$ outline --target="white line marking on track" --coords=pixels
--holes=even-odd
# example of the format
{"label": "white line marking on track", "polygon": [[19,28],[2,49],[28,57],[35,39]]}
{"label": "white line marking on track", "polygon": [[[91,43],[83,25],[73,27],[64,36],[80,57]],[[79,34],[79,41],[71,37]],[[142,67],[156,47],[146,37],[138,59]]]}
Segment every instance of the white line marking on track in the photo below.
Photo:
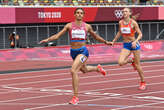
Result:
{"label": "white line marking on track", "polygon": [[160,106],[153,106],[149,105],[151,106],[144,106],[144,108],[150,108],[151,110],[155,109],[153,110],[164,109],[164,107]]}
{"label": "white line marking on track", "polygon": [[36,96],[23,98],[17,98],[9,100],[6,100],[0,101],[0,103],[5,103],[17,101],[29,100],[33,99],[42,98],[49,97],[58,96],[56,94],[52,94],[50,95],[46,95],[40,96]]}
{"label": "white line marking on track", "polygon": [[[63,103],[61,104],[54,104],[46,106],[45,107],[45,108],[53,106],[52,107],[58,106],[69,105],[68,103]],[[26,110],[35,110],[32,108],[25,108],[27,109],[23,109]],[[35,109],[41,109],[43,107],[35,107]]]}
{"label": "white line marking on track", "polygon": [[[54,82],[61,81],[72,80],[72,78],[64,78],[62,79],[58,79],[54,80],[56,79],[50,80],[36,81],[27,82],[19,83],[6,84],[6,86],[13,86],[19,85],[32,84],[41,83],[45,82],[43,83],[48,82]],[[109,76],[122,75],[126,75],[134,73],[136,73],[136,71],[132,72],[128,72],[122,73],[124,72],[116,74],[112,74]],[[80,79],[83,79],[88,78],[86,79],[90,78],[93,78],[100,77],[100,75],[96,75],[92,76],[80,77]],[[156,70],[152,70],[144,71],[144,73],[150,72],[148,73],[152,72],[156,72],[161,71],[161,72],[164,71],[164,69],[160,69]],[[96,83],[100,83],[103,81],[99,82],[94,82]],[[62,86],[57,86],[60,87]],[[106,82],[105,80],[104,82]],[[65,87],[64,85],[63,87]],[[91,82],[90,83],[91,85]]]}
{"label": "white line marking on track", "polygon": [[[103,81],[95,82],[91,82],[87,83],[89,82],[85,83],[82,83],[80,84],[81,86],[84,85],[99,84],[104,83],[115,82],[124,81],[131,80],[135,80],[139,78],[127,78],[125,79],[111,80]],[[52,88],[52,87],[38,88],[33,88],[33,90],[30,86],[30,89],[34,91],[35,90],[45,89],[49,89]],[[164,75],[159,75],[157,76],[156,74],[155,76],[145,77],[146,79],[150,78],[154,78],[163,77]],[[71,86],[69,87],[73,86],[70,84],[68,85],[56,86],[54,87],[53,88],[53,89],[63,87],[67,87]],[[4,85],[4,87],[12,88],[16,88],[17,87],[12,87],[8,85]],[[158,69],[157,71],[159,71]],[[150,72],[149,70],[148,72]],[[152,71],[151,70],[151,72],[152,72]],[[153,70],[153,72],[154,72],[154,71]],[[71,79],[70,78],[70,80],[71,80]],[[18,85],[19,85],[19,84],[18,83]],[[3,86],[2,85],[2,87],[3,87]],[[126,87],[127,87],[127,86],[126,85]],[[117,87],[116,86],[116,88],[117,88]],[[80,93],[80,92],[79,91],[79,93]]]}
{"label": "white line marking on track", "polygon": [[[56,96],[54,95],[47,95],[47,97]],[[7,100],[10,101],[16,101],[20,99],[16,99],[14,100]],[[53,105],[58,106],[62,104],[53,104],[52,107]],[[27,99],[28,101],[28,98],[21,98],[22,101],[22,99],[25,100]],[[37,97],[39,98],[46,97],[44,96],[39,96],[41,97]],[[27,110],[33,110],[31,109],[24,109]],[[33,99],[35,97],[30,97]],[[158,93],[160,91],[156,92],[158,91],[155,92]],[[110,89],[112,89],[111,87]],[[132,95],[134,95],[133,93]],[[150,84],[149,83],[149,85],[150,85]],[[29,97],[29,99],[30,99],[30,98]],[[0,100],[0,102],[1,102],[1,101]],[[81,100],[81,102],[82,102],[82,101]],[[86,100],[86,102],[87,102],[87,101]],[[65,105],[65,104],[64,103],[64,105]],[[66,105],[67,105],[67,104],[66,103]]]}
{"label": "white line marking on track", "polygon": [[[114,82],[125,81],[132,80],[136,80],[139,78],[129,78],[127,79],[126,77],[126,79],[112,80],[103,81],[95,82],[91,82],[87,83],[89,82],[85,83],[81,83],[80,86],[81,86],[84,85],[82,86],[87,85],[98,84],[105,83]],[[157,76],[156,74],[155,76],[145,77],[145,79],[152,78],[164,77],[164,75],[159,75]],[[52,88],[55,88],[67,87],[71,87],[73,85],[69,84],[68,85],[56,86]],[[51,88],[53,87],[45,87],[46,89]],[[18,83],[18,85],[19,85],[19,84]]]}
{"label": "white line marking on track", "polygon": [[[93,90],[88,90],[88,92],[92,92],[95,91],[93,92],[98,91],[111,90],[117,89],[121,89],[134,87],[138,87],[138,85],[132,85],[130,86],[122,86],[118,87],[106,88]],[[147,84],[147,86],[150,85],[148,86],[154,85],[158,85],[162,84],[163,86],[164,82],[159,82],[161,83],[153,83]],[[86,91],[81,91],[78,93],[82,93]]]}
{"label": "white line marking on track", "polygon": [[[27,100],[31,99],[40,98],[48,97],[57,96],[55,95],[48,95],[44,96],[32,97],[25,98],[22,98],[13,100],[1,101],[0,102],[1,103],[9,102],[16,101]],[[143,93],[137,94],[126,95],[126,98],[128,96],[141,95],[148,94],[157,93],[164,92],[164,91],[156,91],[154,92]],[[92,101],[94,100],[90,100],[86,101],[82,101],[80,102],[85,102]],[[58,106],[62,104],[60,104],[55,104],[55,106]],[[148,84],[151,85],[155,85],[153,84]],[[163,84],[164,82],[162,83],[160,84]],[[159,83],[158,82],[158,84],[159,84]],[[111,88],[110,87],[110,89],[111,89]],[[125,96],[124,95],[124,97],[125,97]],[[118,97],[117,96],[117,98],[118,98]],[[104,98],[103,97],[103,99],[104,99]],[[100,100],[100,99],[99,98],[99,100]],[[53,104],[53,106],[54,106],[54,105]],[[29,108],[29,110],[30,110],[30,109]]]}
{"label": "white line marking on track", "polygon": [[[51,73],[53,74],[50,74],[46,75],[48,74],[44,75],[46,74],[42,75],[31,76],[27,76],[23,77],[25,76],[21,77],[9,78],[0,79],[1,81],[6,80],[10,80],[21,79],[34,78],[42,77],[55,76],[61,76],[59,75],[63,76],[61,75],[71,74],[68,72],[64,73],[56,74]],[[121,68],[117,69],[119,68],[110,69],[106,69],[107,71],[111,71],[116,70],[117,71],[121,70],[132,69],[132,67],[123,67],[125,68]],[[156,67],[163,66],[163,64],[159,64],[157,65],[153,65],[154,66],[152,67]],[[151,67],[153,66],[152,65],[148,65],[149,66],[142,66],[142,68],[144,68]],[[84,73],[79,72],[79,74],[83,74]],[[31,73],[30,71],[29,73]],[[108,65],[108,67],[109,67],[109,66]],[[152,68],[150,68],[150,69],[151,69]],[[39,72],[40,72],[40,71],[39,70]],[[35,73],[35,72],[34,71],[34,73]]]}
{"label": "white line marking on track", "polygon": [[[22,101],[22,100],[29,100],[29,99],[44,98],[46,97],[58,96],[56,94],[51,94],[51,95],[43,95],[43,96],[27,97],[27,98],[19,98],[19,99],[13,99],[13,100],[5,100],[5,101],[0,101],[0,103],[14,102],[13,101]],[[155,91],[155,92],[139,93],[139,94],[126,95],[126,96],[134,96],[134,95],[144,95],[144,94],[149,94],[149,93],[152,94],[152,93],[161,93],[161,92],[164,92],[164,91]],[[159,85],[159,84],[162,84],[163,86],[164,82],[163,83],[153,83],[148,85]],[[100,91],[100,90],[105,90],[106,89],[92,90],[92,91]],[[126,88],[124,86],[122,86],[118,88]],[[133,85],[133,88],[134,86],[138,86],[138,85]],[[88,91],[82,91],[82,92],[88,92]],[[112,88],[108,88],[108,89],[112,89]],[[132,87],[132,86],[131,87]],[[107,89],[107,88],[106,88]],[[115,88],[114,88],[115,89]],[[68,94],[67,94],[68,95]],[[124,96],[125,96],[125,95]]]}
{"label": "white line marking on track", "polygon": [[32,88],[33,87],[25,88],[21,88],[13,87],[5,86],[5,85],[1,87],[5,88],[10,89],[23,91],[24,90],[31,90]]}
{"label": "white line marking on track", "polygon": [[[1,76],[6,75],[21,74],[19,73],[24,74],[31,72],[29,73],[34,72],[42,72],[46,71],[46,72],[50,71],[54,71],[65,70],[69,70],[69,68],[63,68],[65,69],[60,69],[46,70],[42,70],[34,71],[22,72],[18,72],[10,74],[5,73],[7,74],[0,74]],[[161,63],[159,64],[164,63],[164,61],[149,61],[147,62],[143,62],[140,64],[144,64],[142,63],[147,64],[152,64],[157,62],[158,64],[158,62]],[[115,66],[119,64],[111,64],[109,65],[104,65],[103,67]],[[143,67],[143,66],[142,65],[142,67]]]}
{"label": "white line marking on track", "polygon": [[112,110],[119,110],[131,108],[135,108],[142,107],[146,106],[151,105],[161,104],[164,103],[164,102],[158,102],[154,103],[144,104],[139,105],[131,106],[119,108],[111,109]]}
{"label": "white line marking on track", "polygon": [[22,102],[24,103],[0,103],[0,105],[52,105],[52,103],[31,103],[27,102],[29,103]]}
{"label": "white line marking on track", "polygon": [[3,95],[16,92],[19,92],[19,90],[8,90],[4,92],[0,92],[0,96],[1,95],[3,94]]}
{"label": "white line marking on track", "polygon": [[[127,95],[116,97],[107,97],[99,98],[95,99],[87,100],[80,101],[80,103],[93,101],[97,101],[110,99],[114,98],[125,97],[137,95],[147,94],[145,93],[138,93],[140,94],[135,94]],[[58,106],[61,106],[63,104],[57,104],[59,105],[55,104],[54,105],[44,106],[35,107],[31,108],[23,109],[26,110],[33,110],[46,108]],[[164,91],[156,91],[155,93],[164,92]],[[149,93],[153,93],[155,92],[147,92]],[[158,102],[157,101],[157,103],[158,103]],[[65,104],[65,103],[64,102],[64,104]],[[68,105],[68,104],[67,103],[67,105]]]}

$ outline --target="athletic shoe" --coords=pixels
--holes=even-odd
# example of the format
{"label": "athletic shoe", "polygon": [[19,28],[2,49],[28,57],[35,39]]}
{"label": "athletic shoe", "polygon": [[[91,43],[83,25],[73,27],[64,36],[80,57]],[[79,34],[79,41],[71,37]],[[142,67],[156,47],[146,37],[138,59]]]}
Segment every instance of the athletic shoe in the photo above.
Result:
{"label": "athletic shoe", "polygon": [[79,102],[79,98],[75,96],[73,96],[72,100],[68,103],[70,104],[77,105]]}
{"label": "athletic shoe", "polygon": [[134,58],[132,58],[132,62],[131,65],[133,66],[134,70],[137,70],[134,62]]}
{"label": "athletic shoe", "polygon": [[100,73],[105,76],[106,75],[106,71],[104,70],[100,64],[96,67],[98,68]]}
{"label": "athletic shoe", "polygon": [[141,90],[145,90],[146,88],[146,82],[140,82],[140,86],[139,89]]}

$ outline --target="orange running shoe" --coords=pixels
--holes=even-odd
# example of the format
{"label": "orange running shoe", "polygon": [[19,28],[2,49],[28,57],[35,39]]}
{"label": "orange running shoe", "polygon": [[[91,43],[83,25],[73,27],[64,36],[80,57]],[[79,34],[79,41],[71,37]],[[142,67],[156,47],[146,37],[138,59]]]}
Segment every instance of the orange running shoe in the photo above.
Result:
{"label": "orange running shoe", "polygon": [[68,103],[70,104],[77,105],[79,102],[79,98],[75,96],[73,96],[72,100]]}
{"label": "orange running shoe", "polygon": [[134,62],[134,58],[131,59],[133,60],[131,64],[133,66],[134,70],[137,70]]}
{"label": "orange running shoe", "polygon": [[145,90],[146,88],[146,82],[140,82],[140,86],[139,89],[141,90]]}
{"label": "orange running shoe", "polygon": [[100,73],[105,76],[106,75],[106,71],[104,70],[100,64],[96,67],[98,68]]}

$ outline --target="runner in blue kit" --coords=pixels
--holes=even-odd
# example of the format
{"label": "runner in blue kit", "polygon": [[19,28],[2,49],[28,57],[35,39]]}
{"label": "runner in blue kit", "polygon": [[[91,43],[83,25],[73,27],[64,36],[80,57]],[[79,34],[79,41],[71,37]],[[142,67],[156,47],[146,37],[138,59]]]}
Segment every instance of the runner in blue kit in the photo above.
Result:
{"label": "runner in blue kit", "polygon": [[72,100],[68,103],[72,104],[76,104],[79,102],[78,93],[79,82],[78,71],[82,71],[84,73],[94,71],[100,72],[101,74],[106,75],[106,71],[103,69],[101,65],[94,66],[90,66],[86,65],[86,62],[89,56],[89,53],[87,47],[84,45],[86,45],[87,33],[88,32],[97,40],[108,45],[111,43],[105,40],[94,32],[91,26],[92,25],[86,24],[88,23],[83,22],[83,18],[85,13],[83,9],[82,8],[78,8],[74,11],[75,21],[67,24],[65,26],[60,32],[48,38],[41,41],[39,42],[41,43],[50,41],[55,40],[56,40],[60,37],[67,31],[69,32],[70,42],[71,47],[70,52],[71,56],[73,60],[73,63],[70,71],[72,75],[72,83],[74,94]]}
{"label": "runner in blue kit", "polygon": [[[140,46],[139,41],[142,37],[142,33],[139,27],[137,22],[133,19],[130,17],[132,13],[130,8],[124,8],[123,11],[123,19],[119,21],[119,30],[116,35],[112,42],[111,43],[110,41],[111,45],[115,45],[114,44],[121,35],[123,38],[123,49],[121,51],[120,56],[118,62],[120,66],[122,66],[128,63],[131,63],[135,70],[137,70],[139,74],[141,82],[140,83],[139,89],[142,90],[146,89],[146,83],[144,79],[143,71],[140,64]],[[132,52],[134,56],[134,58],[128,58],[131,54]],[[138,36],[135,40],[135,34],[137,32]]]}

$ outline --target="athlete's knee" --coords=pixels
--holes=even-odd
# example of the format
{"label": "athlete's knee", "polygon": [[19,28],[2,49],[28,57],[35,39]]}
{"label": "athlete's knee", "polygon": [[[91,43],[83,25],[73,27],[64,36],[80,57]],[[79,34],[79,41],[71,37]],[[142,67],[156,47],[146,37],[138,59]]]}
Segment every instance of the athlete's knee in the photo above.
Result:
{"label": "athlete's knee", "polygon": [[72,75],[75,75],[76,73],[75,69],[72,69],[72,67],[70,71]]}
{"label": "athlete's knee", "polygon": [[87,71],[87,69],[83,68],[81,68],[80,71],[84,73],[88,72]]}
{"label": "athlete's knee", "polygon": [[137,68],[141,68],[141,65],[137,63],[135,63],[135,67]]}
{"label": "athlete's knee", "polygon": [[119,60],[118,62],[119,66],[123,66],[124,65],[124,61]]}

